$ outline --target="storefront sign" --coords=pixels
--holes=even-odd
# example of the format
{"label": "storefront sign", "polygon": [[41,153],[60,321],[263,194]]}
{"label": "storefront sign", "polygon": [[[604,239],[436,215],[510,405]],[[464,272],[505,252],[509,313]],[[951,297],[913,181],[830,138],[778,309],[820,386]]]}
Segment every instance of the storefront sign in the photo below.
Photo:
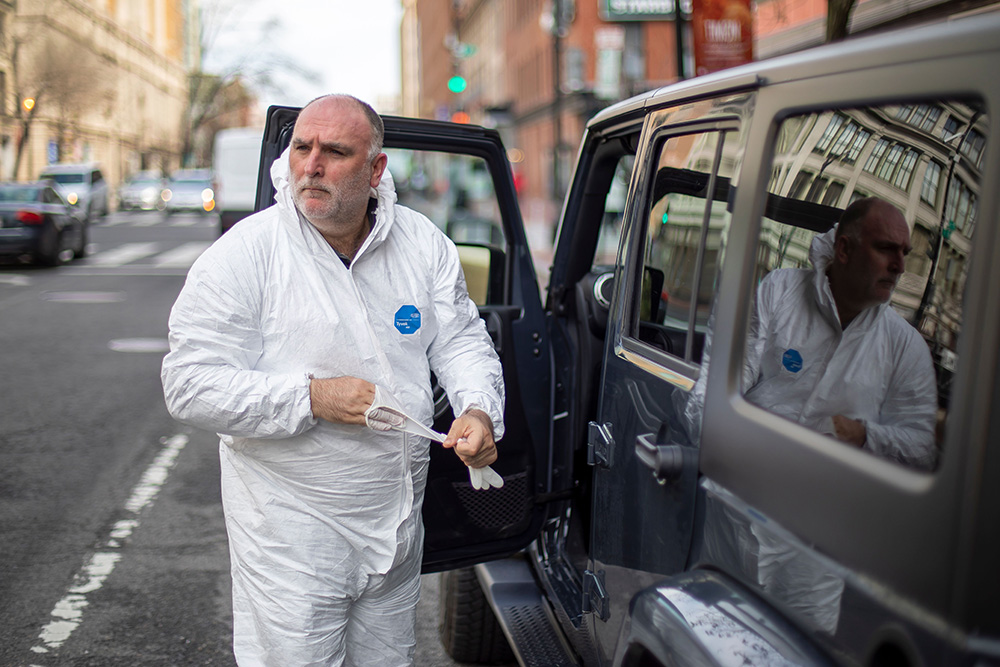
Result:
{"label": "storefront sign", "polygon": [[691,20],[695,63],[695,75],[702,75],[753,61],[753,38],[750,0],[694,0]]}

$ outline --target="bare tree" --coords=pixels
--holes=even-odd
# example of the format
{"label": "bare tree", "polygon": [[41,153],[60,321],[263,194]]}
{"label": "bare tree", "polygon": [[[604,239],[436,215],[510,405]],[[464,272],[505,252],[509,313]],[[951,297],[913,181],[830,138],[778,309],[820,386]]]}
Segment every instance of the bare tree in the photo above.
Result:
{"label": "bare tree", "polygon": [[828,10],[826,25],[826,41],[831,42],[843,39],[848,36],[848,28],[851,15],[856,4],[856,0],[827,0]]}
{"label": "bare tree", "polygon": [[[273,48],[275,34],[283,30],[280,19],[272,17],[262,24],[251,24],[248,17],[260,14],[248,11],[248,3],[235,0],[216,0],[203,5],[199,34],[201,59],[189,76],[189,102],[182,130],[182,159],[188,164],[199,159],[199,135],[214,134],[219,120],[232,110],[232,105],[240,100],[241,91],[276,89],[275,75],[279,73],[291,74],[309,82],[318,80],[317,74],[301,66],[291,58]],[[239,46],[226,52],[219,44],[219,37],[226,33],[240,35]],[[200,142],[210,144],[212,137],[202,136]]]}
{"label": "bare tree", "polygon": [[60,158],[63,154],[82,115],[107,104],[111,92],[109,67],[93,50],[82,46],[64,35],[53,33],[41,38],[37,32],[13,36],[11,42],[11,58],[14,90],[17,102],[15,114],[20,131],[16,149],[13,173],[16,177],[30,133],[32,122],[41,115],[55,130]]}

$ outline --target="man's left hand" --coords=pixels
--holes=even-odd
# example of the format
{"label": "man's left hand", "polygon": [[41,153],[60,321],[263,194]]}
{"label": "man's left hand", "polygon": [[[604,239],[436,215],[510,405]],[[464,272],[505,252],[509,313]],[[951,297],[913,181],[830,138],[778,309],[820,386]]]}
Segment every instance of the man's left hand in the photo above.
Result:
{"label": "man's left hand", "polygon": [[836,437],[842,441],[852,444],[858,447],[863,447],[866,441],[866,429],[863,422],[846,417],[842,415],[836,415],[832,417]]}
{"label": "man's left hand", "polygon": [[477,409],[467,411],[454,421],[442,446],[448,448],[454,448],[455,452],[468,467],[481,468],[494,462],[497,458],[497,452],[493,436],[493,430],[492,421],[486,413]]}

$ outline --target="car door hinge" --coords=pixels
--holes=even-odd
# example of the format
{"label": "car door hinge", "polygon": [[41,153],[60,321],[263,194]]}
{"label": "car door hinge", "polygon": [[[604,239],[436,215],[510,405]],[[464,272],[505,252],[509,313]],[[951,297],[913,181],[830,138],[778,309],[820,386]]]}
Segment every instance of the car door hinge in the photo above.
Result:
{"label": "car door hinge", "polygon": [[601,570],[596,573],[590,570],[585,570],[583,585],[582,613],[594,613],[601,621],[607,621],[609,617],[609,598],[604,585],[605,577],[605,571]]}
{"label": "car door hinge", "polygon": [[612,463],[611,459],[614,441],[611,432],[611,423],[598,424],[597,422],[589,422],[588,427],[588,464],[592,466],[600,466],[606,468],[610,468]]}

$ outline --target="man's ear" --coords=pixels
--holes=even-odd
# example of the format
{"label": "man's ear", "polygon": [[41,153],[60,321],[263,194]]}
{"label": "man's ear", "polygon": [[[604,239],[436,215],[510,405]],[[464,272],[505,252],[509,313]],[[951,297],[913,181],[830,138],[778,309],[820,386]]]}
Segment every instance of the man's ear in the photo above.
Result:
{"label": "man's ear", "polygon": [[845,235],[836,237],[834,247],[834,257],[835,261],[841,264],[846,264],[853,246],[853,241],[848,236]]}
{"label": "man's ear", "polygon": [[372,172],[370,182],[370,187],[377,188],[380,182],[387,164],[387,156],[385,153],[381,153],[372,161]]}

